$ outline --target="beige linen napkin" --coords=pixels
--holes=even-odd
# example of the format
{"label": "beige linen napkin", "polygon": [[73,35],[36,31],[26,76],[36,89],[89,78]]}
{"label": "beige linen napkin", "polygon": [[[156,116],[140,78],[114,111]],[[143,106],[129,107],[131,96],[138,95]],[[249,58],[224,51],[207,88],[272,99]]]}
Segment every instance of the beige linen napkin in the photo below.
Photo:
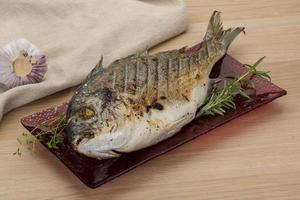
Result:
{"label": "beige linen napkin", "polygon": [[47,55],[48,70],[43,81],[41,83],[22,86],[5,91],[0,91],[0,120],[3,114],[15,108],[32,101],[46,96],[69,87],[77,85],[82,81],[99,60],[102,54],[104,57],[104,65],[107,65],[114,60],[121,57],[144,50],[184,31],[187,27],[186,14],[184,3],[180,0],[61,0],[0,0],[0,46],[3,46],[12,40],[19,38],[25,38],[34,44]]}

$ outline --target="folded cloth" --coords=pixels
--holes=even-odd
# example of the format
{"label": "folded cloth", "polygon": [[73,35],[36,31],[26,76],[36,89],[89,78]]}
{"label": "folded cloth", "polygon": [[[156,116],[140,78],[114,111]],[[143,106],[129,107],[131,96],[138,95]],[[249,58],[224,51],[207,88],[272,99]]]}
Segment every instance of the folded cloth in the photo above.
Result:
{"label": "folded cloth", "polygon": [[104,59],[104,66],[106,66],[114,60],[149,48],[184,31],[187,27],[186,13],[184,3],[180,0],[107,0],[103,1],[93,0],[14,0],[0,0],[0,11],[1,15],[0,24],[0,46],[3,46],[13,40],[19,38],[25,38],[34,44],[47,55],[48,70],[43,81],[39,83],[21,86],[4,91],[0,89],[0,120],[3,114],[15,108],[35,100],[72,86],[78,85],[87,75],[103,55]]}

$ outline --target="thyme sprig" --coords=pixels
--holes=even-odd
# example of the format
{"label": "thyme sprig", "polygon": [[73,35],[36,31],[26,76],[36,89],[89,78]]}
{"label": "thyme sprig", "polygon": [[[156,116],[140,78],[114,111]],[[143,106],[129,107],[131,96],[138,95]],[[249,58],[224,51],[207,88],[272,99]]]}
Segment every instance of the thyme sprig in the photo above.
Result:
{"label": "thyme sprig", "polygon": [[[36,152],[36,144],[38,140],[46,142],[47,145],[49,149],[58,149],[59,143],[60,145],[63,140],[62,132],[67,123],[66,120],[66,116],[58,115],[53,118],[49,120],[46,120],[39,124],[32,130],[31,129],[30,133],[23,132],[21,137],[18,137],[17,140],[19,145],[17,149],[13,154],[14,155],[22,156],[21,148],[22,146],[26,146],[29,151],[33,154],[37,153]],[[33,136],[33,133],[37,131],[41,131],[35,136]]]}
{"label": "thyme sprig", "polygon": [[234,79],[228,81],[224,81],[224,85],[222,89],[218,90],[214,89],[211,96],[203,107],[197,112],[196,117],[207,115],[213,115],[211,116],[220,115],[224,115],[227,110],[236,108],[236,105],[234,101],[235,97],[239,95],[245,98],[250,99],[249,95],[246,92],[246,88],[250,86],[252,88],[256,88],[251,78],[255,75],[264,78],[270,79],[269,72],[261,71],[257,70],[257,66],[262,63],[265,58],[265,56],[255,62],[253,65],[245,64],[247,71],[243,74],[234,78]]}

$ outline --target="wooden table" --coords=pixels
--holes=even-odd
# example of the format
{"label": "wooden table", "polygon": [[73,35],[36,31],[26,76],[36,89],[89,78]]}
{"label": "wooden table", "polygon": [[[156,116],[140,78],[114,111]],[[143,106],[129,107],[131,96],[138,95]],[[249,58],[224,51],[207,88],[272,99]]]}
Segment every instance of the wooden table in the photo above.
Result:
{"label": "wooden table", "polygon": [[228,52],[243,63],[252,63],[265,54],[267,57],[261,69],[272,71],[272,81],[288,91],[288,95],[235,120],[165,155],[161,156],[110,182],[95,190],[90,189],[85,186],[59,161],[38,144],[38,153],[35,157],[25,151],[21,158],[11,155],[17,148],[16,139],[24,130],[19,121],[23,116],[66,101],[72,95],[73,89],[69,89],[17,109],[7,114],[0,123],[0,200],[21,199],[53,199],[57,200],[76,199],[123,199],[127,200],[154,199],[250,199],[300,199],[300,83],[299,79],[300,75],[300,0],[254,0],[234,1],[212,0],[186,0],[190,25],[188,32],[156,47],[153,51],[170,49],[194,44],[200,41],[203,37],[208,19],[214,9],[222,11],[222,15],[225,25],[242,25],[246,27],[247,34],[238,38]]}

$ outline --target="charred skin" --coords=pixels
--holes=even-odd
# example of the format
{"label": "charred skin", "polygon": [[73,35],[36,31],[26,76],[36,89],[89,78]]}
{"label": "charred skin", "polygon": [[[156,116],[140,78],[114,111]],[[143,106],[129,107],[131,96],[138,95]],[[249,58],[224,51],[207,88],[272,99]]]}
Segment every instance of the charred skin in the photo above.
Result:
{"label": "charred skin", "polygon": [[210,22],[201,48],[195,52],[188,52],[183,48],[176,50],[162,52],[151,55],[146,53],[134,55],[114,61],[108,68],[102,68],[102,59],[78,89],[70,102],[67,114],[68,122],[68,137],[74,148],[79,152],[91,157],[102,159],[119,156],[120,153],[134,151],[157,143],[173,135],[194,118],[196,110],[202,105],[207,97],[209,85],[209,74],[213,66],[220,58],[224,56],[230,43],[244,28],[230,29],[223,31],[218,12],[214,12]]}

